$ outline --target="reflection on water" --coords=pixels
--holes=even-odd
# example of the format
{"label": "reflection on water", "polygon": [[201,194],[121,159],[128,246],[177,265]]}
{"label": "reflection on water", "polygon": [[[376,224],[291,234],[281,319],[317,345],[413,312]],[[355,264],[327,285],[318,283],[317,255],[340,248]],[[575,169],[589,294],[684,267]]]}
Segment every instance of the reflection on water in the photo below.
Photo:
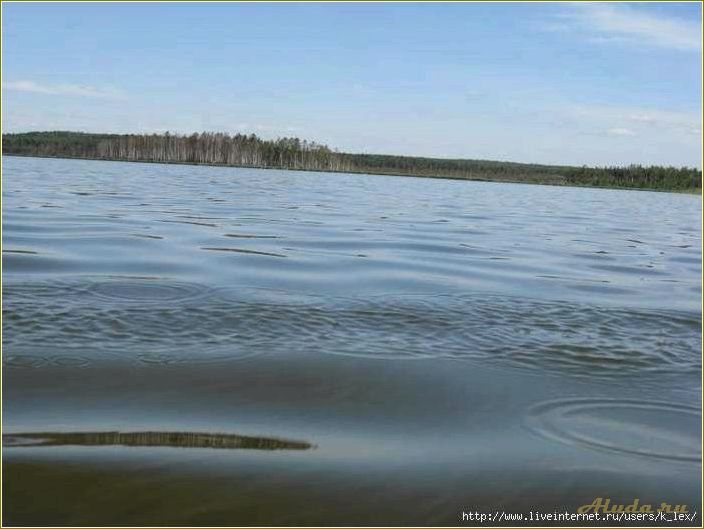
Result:
{"label": "reflection on water", "polygon": [[230,434],[216,434],[192,432],[35,432],[33,433],[21,433],[3,434],[3,446],[27,447],[34,446],[103,446],[108,445],[158,447],[172,447],[226,449],[291,450],[306,450],[314,447],[310,443],[299,441],[259,437],[253,437]]}
{"label": "reflection on water", "polygon": [[[462,509],[552,510],[591,503],[595,497],[611,497],[615,502],[688,503],[700,511],[701,476],[701,210],[698,196],[353,175],[22,158],[3,159],[3,316],[4,524],[21,525],[458,525]],[[190,450],[216,447],[264,450]]]}

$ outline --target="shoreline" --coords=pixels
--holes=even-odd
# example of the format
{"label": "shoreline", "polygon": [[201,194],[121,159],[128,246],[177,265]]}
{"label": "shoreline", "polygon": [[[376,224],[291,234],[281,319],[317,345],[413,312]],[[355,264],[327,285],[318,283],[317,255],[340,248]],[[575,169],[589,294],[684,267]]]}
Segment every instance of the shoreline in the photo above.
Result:
{"label": "shoreline", "polygon": [[702,188],[672,189],[665,189],[640,187],[606,186],[584,185],[569,183],[504,179],[473,178],[445,175],[423,175],[395,172],[348,171],[293,168],[282,166],[261,166],[192,162],[145,160],[132,160],[117,158],[104,158],[57,155],[40,155],[16,153],[6,153],[2,152],[1,156],[52,159],[61,159],[78,160],[153,164],[198,166],[270,170],[310,172],[359,175],[423,178],[476,182],[535,185],[562,187],[640,191],[671,193],[694,195],[702,195]]}

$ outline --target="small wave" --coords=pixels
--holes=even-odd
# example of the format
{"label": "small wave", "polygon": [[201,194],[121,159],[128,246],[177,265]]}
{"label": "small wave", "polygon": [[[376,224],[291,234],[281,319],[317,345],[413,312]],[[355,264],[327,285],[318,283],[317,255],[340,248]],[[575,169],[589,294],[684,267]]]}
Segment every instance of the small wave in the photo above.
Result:
{"label": "small wave", "polygon": [[176,217],[193,220],[199,221],[204,220],[225,220],[225,218],[223,217],[202,216],[196,215],[175,215]]}
{"label": "small wave", "polygon": [[240,248],[222,247],[201,247],[202,250],[211,251],[229,252],[247,254],[267,256],[285,258],[286,255],[276,253],[244,249]]}
{"label": "small wave", "polygon": [[223,236],[233,238],[256,239],[276,239],[281,238],[280,236],[270,235],[243,234],[233,233],[225,233]]}
{"label": "small wave", "polygon": [[164,237],[155,235],[134,233],[135,234],[130,234],[135,237],[142,238],[160,240],[164,239]]}
{"label": "small wave", "polygon": [[217,225],[212,223],[199,222],[195,221],[188,221],[182,220],[184,221],[176,220],[160,220],[160,222],[167,223],[171,223],[184,224],[200,226],[209,227],[217,227]]}

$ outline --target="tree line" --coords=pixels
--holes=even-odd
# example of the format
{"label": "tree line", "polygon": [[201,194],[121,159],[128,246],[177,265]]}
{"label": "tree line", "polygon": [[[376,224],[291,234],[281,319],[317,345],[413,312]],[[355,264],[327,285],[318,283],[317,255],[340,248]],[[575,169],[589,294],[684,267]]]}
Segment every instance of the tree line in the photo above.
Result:
{"label": "tree line", "polygon": [[99,134],[54,131],[2,134],[3,154],[172,163],[185,163],[303,170],[355,172],[480,180],[673,190],[702,189],[702,172],[697,168],[629,165],[608,167],[583,167],[528,164],[483,160],[453,159],[367,154],[341,153],[321,144],[296,138],[262,139],[255,135],[215,133],[207,132],[188,135],[170,134]]}
{"label": "tree line", "polygon": [[187,136],[167,133],[147,135],[129,134],[125,135],[80,133],[56,131],[13,134],[3,134],[3,153],[42,156],[59,156],[115,160],[184,163],[331,171],[345,171],[353,169],[341,156],[324,145],[295,138],[282,138],[275,140],[264,140],[254,135],[215,133],[195,133]]}

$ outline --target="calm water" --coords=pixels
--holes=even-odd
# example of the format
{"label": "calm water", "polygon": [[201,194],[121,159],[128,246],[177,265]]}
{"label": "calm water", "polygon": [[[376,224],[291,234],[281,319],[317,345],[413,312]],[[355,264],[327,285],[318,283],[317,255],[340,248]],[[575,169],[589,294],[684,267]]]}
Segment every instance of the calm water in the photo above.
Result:
{"label": "calm water", "polygon": [[616,503],[688,504],[691,511],[701,511],[701,197],[671,194],[355,175],[23,158],[3,159],[3,311],[4,524],[214,525],[473,525],[460,519],[463,509],[555,512],[609,497]]}

